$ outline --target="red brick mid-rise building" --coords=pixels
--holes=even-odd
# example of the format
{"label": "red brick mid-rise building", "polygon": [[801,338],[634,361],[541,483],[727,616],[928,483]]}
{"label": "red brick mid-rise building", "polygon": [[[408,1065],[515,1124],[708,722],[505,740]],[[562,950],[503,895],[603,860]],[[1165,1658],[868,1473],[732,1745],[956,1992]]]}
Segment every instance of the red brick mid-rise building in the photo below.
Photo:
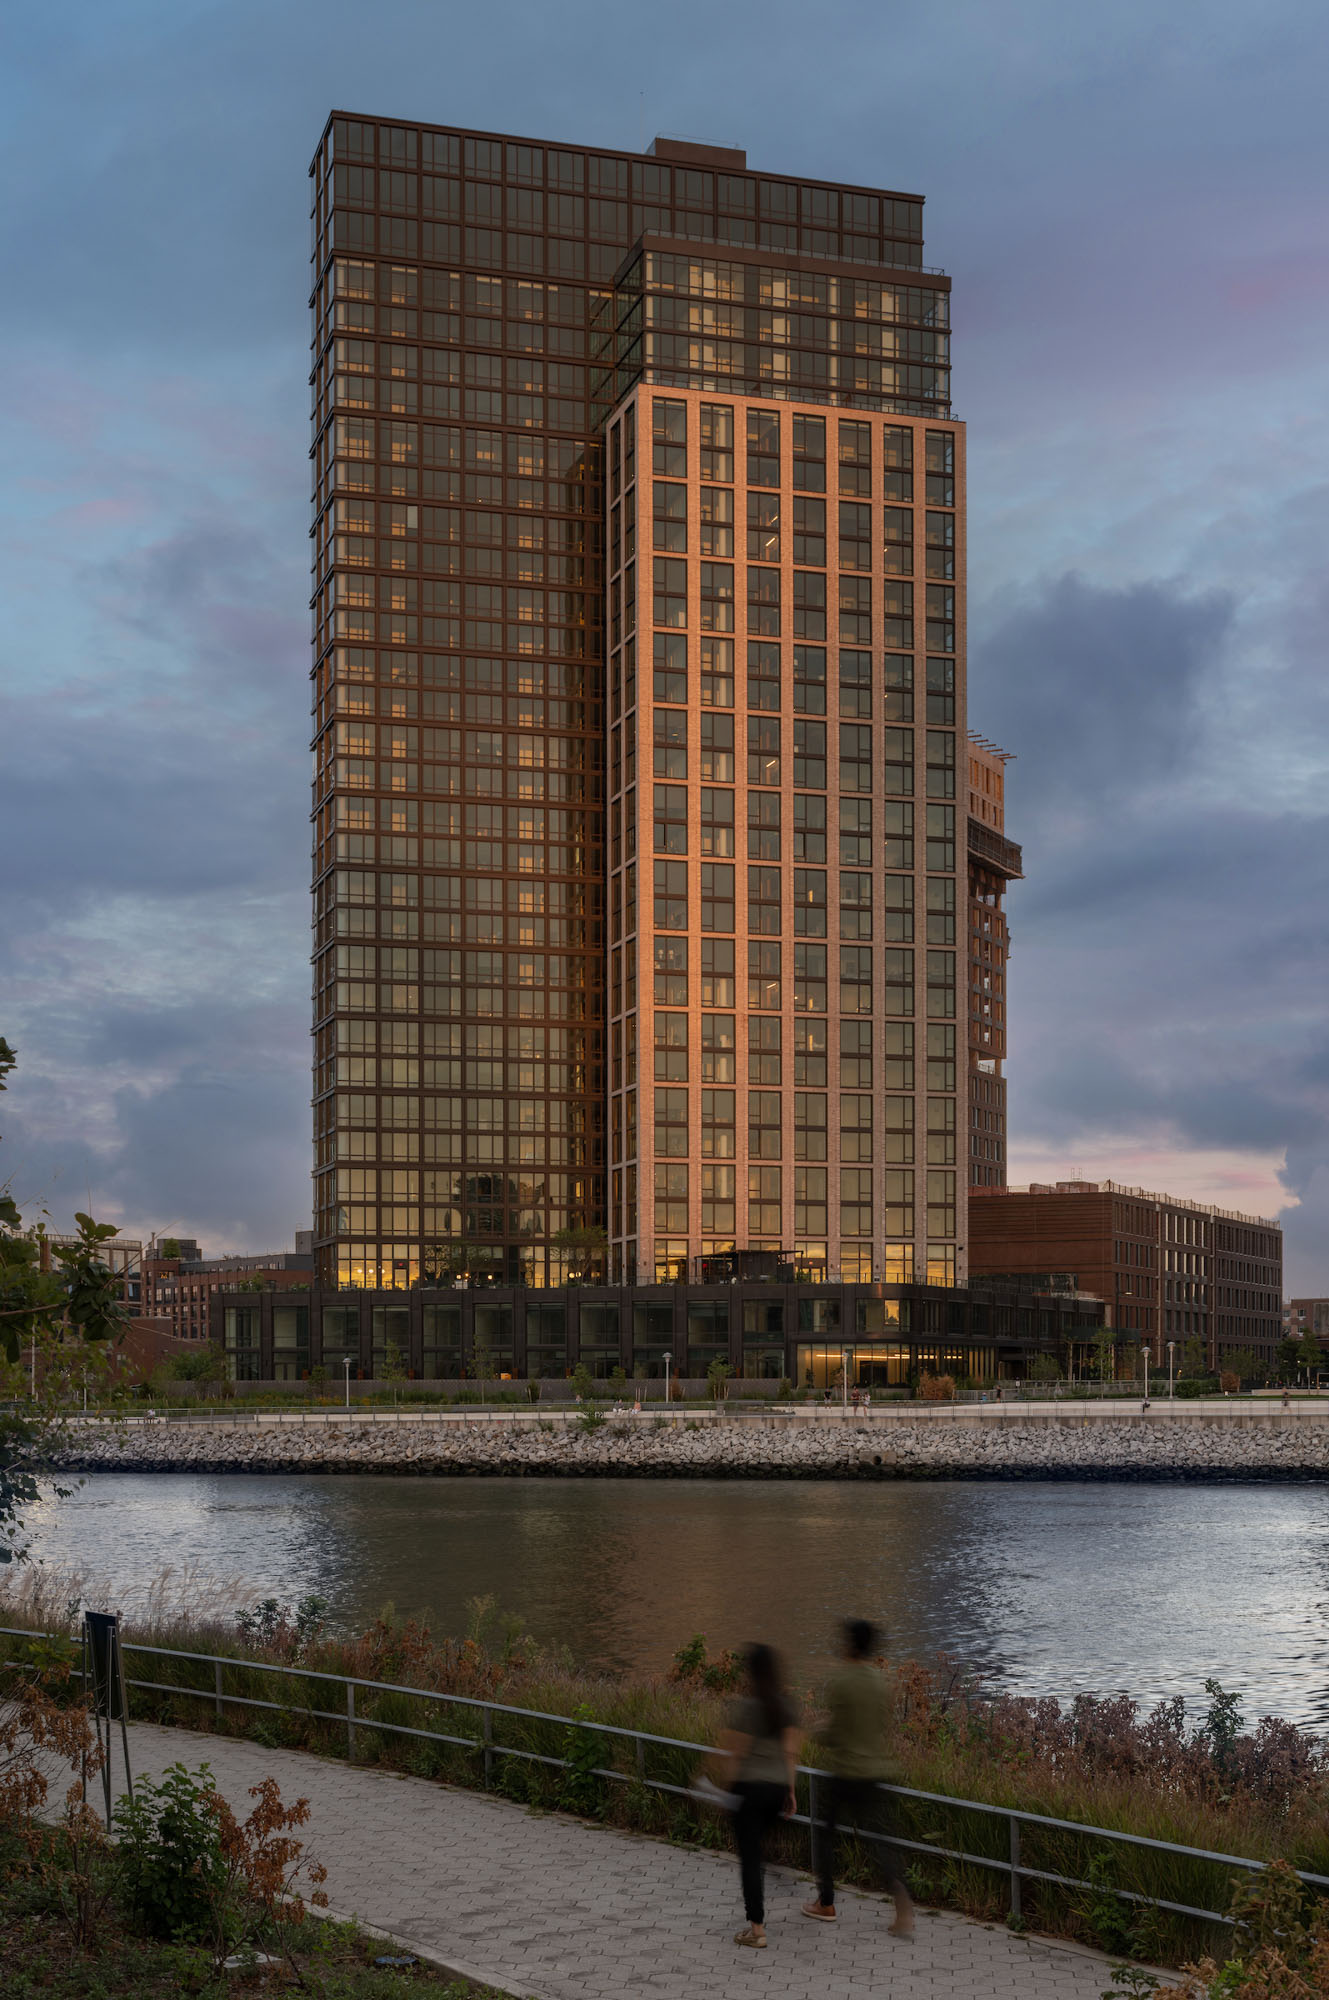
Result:
{"label": "red brick mid-rise building", "polygon": [[1150,1347],[1156,1366],[1165,1359],[1167,1341],[1201,1340],[1209,1366],[1220,1366],[1225,1355],[1245,1349],[1270,1362],[1282,1331],[1282,1232],[1277,1222],[1106,1182],[1075,1181],[1015,1190],[976,1190],[969,1209],[972,1274],[1073,1273],[1080,1288],[1106,1300],[1117,1333]]}
{"label": "red brick mid-rise building", "polygon": [[314,1261],[307,1231],[302,1246],[291,1252],[202,1258],[194,1242],[171,1242],[182,1254],[167,1256],[158,1254],[162,1246],[152,1241],[142,1262],[142,1311],[169,1328],[173,1337],[197,1342],[208,1338],[212,1295],[237,1289],[308,1290],[313,1278]]}

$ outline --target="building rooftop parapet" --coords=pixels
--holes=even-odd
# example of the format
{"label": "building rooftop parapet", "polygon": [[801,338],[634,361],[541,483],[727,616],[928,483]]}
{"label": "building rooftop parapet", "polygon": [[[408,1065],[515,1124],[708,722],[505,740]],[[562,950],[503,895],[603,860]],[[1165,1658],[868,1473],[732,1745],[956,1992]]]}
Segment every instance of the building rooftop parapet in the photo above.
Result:
{"label": "building rooftop parapet", "polygon": [[1237,1211],[1110,1180],[1092,1181],[1078,1179],[1056,1183],[1031,1183],[1026,1187],[975,1187],[970,1189],[970,1196],[999,1197],[1030,1194],[1034,1195],[1104,1193],[1128,1197],[1218,1219],[1278,1230],[1282,1228],[1277,1218]]}

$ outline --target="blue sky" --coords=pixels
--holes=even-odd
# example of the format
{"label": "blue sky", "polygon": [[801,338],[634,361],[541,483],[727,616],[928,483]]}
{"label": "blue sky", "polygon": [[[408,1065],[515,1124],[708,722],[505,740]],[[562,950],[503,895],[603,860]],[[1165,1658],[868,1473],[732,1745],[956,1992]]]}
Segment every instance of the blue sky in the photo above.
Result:
{"label": "blue sky", "polygon": [[659,131],[745,145],[752,165],[924,192],[928,260],[954,273],[957,410],[971,426],[971,723],[1013,751],[1009,830],[1025,843],[1027,880],[1012,897],[1012,1178],[1105,1175],[1254,1211],[1284,1210],[1291,1289],[1329,1291],[1329,1032],[1326,1028],[1326,721],[1329,214],[1323,105],[1329,18],[1306,0],[1182,9],[1015,4],[605,5],[248,4],[46,4],[8,22],[0,117],[4,173],[0,534],[0,1023],[23,1065],[5,1101],[3,1173],[59,1222],[85,1203],[129,1229],[196,1233],[211,1247],[278,1248],[308,1219],[306,165],[330,106],[631,146]]}

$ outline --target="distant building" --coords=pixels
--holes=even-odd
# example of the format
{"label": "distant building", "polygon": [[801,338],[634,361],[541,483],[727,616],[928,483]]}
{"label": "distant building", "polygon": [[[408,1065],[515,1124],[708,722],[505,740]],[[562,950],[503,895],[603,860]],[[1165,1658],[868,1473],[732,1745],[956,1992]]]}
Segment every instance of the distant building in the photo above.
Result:
{"label": "distant building", "polygon": [[1284,1305],[1282,1318],[1284,1337],[1295,1338],[1313,1337],[1323,1345],[1329,1345],[1329,1298],[1301,1298],[1290,1300]]}
{"label": "distant building", "polygon": [[[173,1337],[197,1342],[208,1338],[210,1301],[215,1291],[243,1288],[280,1290],[309,1289],[314,1263],[309,1232],[297,1232],[295,1251],[203,1258],[193,1239],[152,1239],[142,1265],[143,1312],[169,1324]],[[162,1255],[167,1247],[180,1254]]]}
{"label": "distant building", "polygon": [[1156,1364],[1164,1358],[1166,1341],[1202,1340],[1208,1365],[1220,1365],[1225,1355],[1244,1348],[1270,1361],[1282,1331],[1282,1230],[1276,1222],[1108,1182],[1070,1181],[1018,1190],[976,1189],[970,1208],[970,1275],[1058,1271],[1074,1273],[1079,1286],[1105,1299],[1114,1329],[1151,1346]]}
{"label": "distant building", "polygon": [[970,732],[968,743],[968,959],[969,1183],[971,1187],[1005,1188],[1007,1159],[1005,1058],[1007,1050],[1006,988],[1010,938],[1002,902],[1006,884],[1022,875],[1022,851],[1004,833],[1004,773],[1009,754]]}
{"label": "distant building", "polygon": [[[117,1237],[106,1242],[100,1247],[100,1258],[119,1280],[120,1301],[135,1315],[143,1311],[142,1292],[143,1247],[140,1240]],[[74,1248],[81,1240],[75,1233],[50,1232],[42,1238],[41,1267],[46,1270],[55,1267],[55,1260],[50,1253],[57,1248]]]}

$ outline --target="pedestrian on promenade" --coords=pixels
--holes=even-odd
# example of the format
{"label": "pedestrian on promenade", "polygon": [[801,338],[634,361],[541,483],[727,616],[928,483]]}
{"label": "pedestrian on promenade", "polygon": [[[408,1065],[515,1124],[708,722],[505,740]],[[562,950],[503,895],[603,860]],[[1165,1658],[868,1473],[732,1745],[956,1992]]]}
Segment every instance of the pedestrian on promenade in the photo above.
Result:
{"label": "pedestrian on promenade", "polygon": [[[887,1819],[887,1796],[880,1787],[892,1775],[890,1697],[886,1679],[873,1660],[878,1635],[867,1620],[849,1620],[842,1630],[842,1665],[827,1686],[827,1718],[816,1734],[823,1764],[831,1776],[819,1782],[823,1814],[814,1827],[814,1864],[818,1881],[818,1897],[803,1906],[803,1914],[817,1921],[836,1922],[834,1875],[835,1846],[840,1827],[851,1819],[860,1828],[882,1833]],[[914,1933],[914,1907],[894,1853],[888,1848],[877,1848],[878,1868],[895,1900],[895,1920],[889,1927],[890,1935],[908,1940]]]}
{"label": "pedestrian on promenade", "polygon": [[720,1745],[724,1766],[720,1781],[739,1801],[733,1816],[735,1842],[739,1858],[746,1924],[734,1937],[735,1944],[765,1949],[764,1866],[766,1840],[779,1818],[795,1811],[795,1780],[798,1739],[796,1710],[785,1692],[779,1658],[770,1646],[756,1643],[745,1653],[746,1689],[734,1709]]}

